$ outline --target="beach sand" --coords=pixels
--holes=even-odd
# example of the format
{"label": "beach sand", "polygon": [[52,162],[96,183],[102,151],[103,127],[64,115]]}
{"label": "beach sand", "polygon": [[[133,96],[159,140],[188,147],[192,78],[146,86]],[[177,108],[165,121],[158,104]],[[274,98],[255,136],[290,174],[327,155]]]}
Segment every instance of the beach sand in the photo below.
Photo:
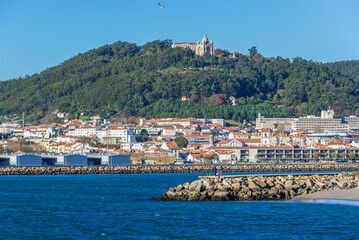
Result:
{"label": "beach sand", "polygon": [[326,199],[335,200],[336,200],[359,201],[359,188],[354,188],[350,189],[340,190],[322,191],[313,193],[310,194],[297,196],[292,199],[295,201],[309,201]]}

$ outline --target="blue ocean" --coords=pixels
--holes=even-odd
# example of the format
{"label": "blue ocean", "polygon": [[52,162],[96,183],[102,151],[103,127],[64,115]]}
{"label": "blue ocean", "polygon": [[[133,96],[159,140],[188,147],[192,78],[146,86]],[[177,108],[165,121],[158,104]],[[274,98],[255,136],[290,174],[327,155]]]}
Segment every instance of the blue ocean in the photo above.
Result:
{"label": "blue ocean", "polygon": [[159,197],[171,187],[198,179],[199,174],[146,174],[140,175],[133,174],[129,175],[81,175],[59,176],[0,176],[0,226],[1,230],[0,239],[359,239],[359,204],[355,202],[335,201],[324,201],[309,203],[287,201],[245,202],[168,202],[151,200],[151,197]]}

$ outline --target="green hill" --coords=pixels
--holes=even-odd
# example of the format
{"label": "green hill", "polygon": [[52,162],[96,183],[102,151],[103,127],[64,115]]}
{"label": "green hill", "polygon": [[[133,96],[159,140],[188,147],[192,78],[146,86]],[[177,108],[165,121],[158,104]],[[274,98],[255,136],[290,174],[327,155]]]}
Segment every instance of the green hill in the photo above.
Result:
{"label": "green hill", "polygon": [[328,68],[341,73],[351,78],[356,82],[359,82],[359,60],[353,60],[349,61],[341,61],[329,63],[324,64],[324,66],[328,67]]}
{"label": "green hill", "polygon": [[[171,40],[150,42],[142,46],[124,42],[118,42],[98,48],[76,56],[59,65],[25,78],[0,82],[0,113],[4,114],[25,112],[29,120],[40,119],[56,109],[69,112],[72,117],[78,117],[81,111],[87,114],[100,114],[106,117],[117,114],[125,114],[129,116],[156,117],[216,117],[236,120],[253,119],[259,111],[267,117],[297,116],[318,113],[329,106],[335,106],[339,114],[359,113],[357,82],[335,71],[329,70],[326,66],[302,59],[265,58],[260,55],[252,57],[240,54],[235,58],[210,56],[204,57],[197,56],[190,50],[179,48],[170,48]],[[229,105],[229,96],[235,96],[238,106]],[[182,96],[188,97],[192,101],[180,101]]]}

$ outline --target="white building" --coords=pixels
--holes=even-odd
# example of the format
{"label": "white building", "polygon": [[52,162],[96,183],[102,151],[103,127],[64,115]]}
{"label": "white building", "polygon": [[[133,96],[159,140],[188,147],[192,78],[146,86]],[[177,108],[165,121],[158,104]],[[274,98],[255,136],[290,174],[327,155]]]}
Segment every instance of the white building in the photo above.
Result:
{"label": "white building", "polygon": [[102,126],[98,125],[100,126],[82,126],[78,128],[77,127],[73,133],[74,136],[81,137],[81,136],[85,137],[89,137],[96,136],[98,130],[102,129]]}
{"label": "white building", "polygon": [[112,127],[108,129],[107,130],[107,137],[120,137],[122,138],[122,142],[136,142],[135,136],[134,136],[133,131],[134,130],[125,128],[117,127]]}
{"label": "white building", "polygon": [[177,132],[178,131],[174,128],[163,128],[162,132],[162,136],[166,138],[172,138],[176,136]]}

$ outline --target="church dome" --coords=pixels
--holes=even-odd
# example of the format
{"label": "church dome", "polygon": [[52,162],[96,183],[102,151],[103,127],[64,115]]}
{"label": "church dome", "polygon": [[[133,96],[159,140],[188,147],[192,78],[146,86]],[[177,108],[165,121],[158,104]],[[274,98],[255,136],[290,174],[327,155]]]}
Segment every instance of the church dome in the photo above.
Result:
{"label": "church dome", "polygon": [[208,39],[206,35],[207,34],[205,34],[202,40],[202,43],[208,43]]}

